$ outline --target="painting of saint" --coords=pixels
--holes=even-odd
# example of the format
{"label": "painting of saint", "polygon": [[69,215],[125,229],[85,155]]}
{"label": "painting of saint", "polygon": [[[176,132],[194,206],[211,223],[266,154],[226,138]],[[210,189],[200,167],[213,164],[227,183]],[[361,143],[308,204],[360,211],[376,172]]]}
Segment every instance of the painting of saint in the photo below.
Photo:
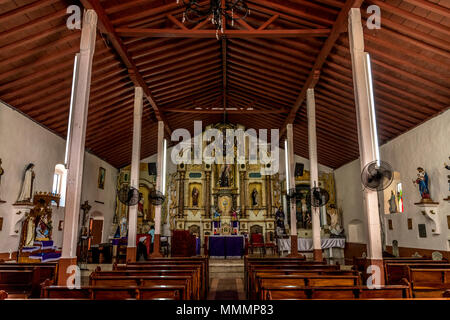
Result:
{"label": "painting of saint", "polygon": [[220,187],[230,187],[231,185],[231,166],[230,164],[226,164],[223,168],[219,179]]}
{"label": "painting of saint", "polygon": [[105,176],[106,170],[104,168],[100,167],[99,169],[98,180],[98,188],[100,189],[104,189],[105,181]]}

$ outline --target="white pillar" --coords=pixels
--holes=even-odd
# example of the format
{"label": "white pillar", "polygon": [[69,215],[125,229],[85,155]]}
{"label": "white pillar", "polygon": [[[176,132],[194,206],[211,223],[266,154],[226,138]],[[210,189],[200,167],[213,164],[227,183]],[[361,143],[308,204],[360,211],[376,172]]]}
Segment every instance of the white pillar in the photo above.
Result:
{"label": "white pillar", "polygon": [[[143,89],[140,87],[136,87],[135,90],[133,131],[132,154],[130,180],[130,186],[139,190],[140,167],[141,151],[141,131],[142,123],[143,101]],[[129,206],[128,233],[128,237],[127,260],[136,261],[136,245],[137,223],[138,205]]]}
{"label": "white pillar", "polygon": [[[355,103],[357,118],[358,136],[360,155],[361,169],[366,165],[372,161],[379,160],[377,132],[374,107],[373,92],[370,65],[370,59],[368,53],[364,52],[364,37],[360,9],[352,8],[349,14],[349,35],[355,99]],[[373,261],[378,265],[382,258],[382,247],[378,203],[377,192],[365,189],[364,194],[364,208],[368,224],[368,259]]]}
{"label": "white pillar", "polygon": [[72,124],[72,129],[70,134],[69,159],[67,164],[68,170],[67,174],[66,205],[65,209],[62,254],[59,271],[59,283],[65,283],[68,275],[66,272],[68,265],[76,263],[76,257],[79,215],[80,209],[81,196],[85,147],[85,139],[89,100],[93,56],[95,49],[95,43],[97,27],[97,13],[93,10],[87,10],[84,15],[83,24],[81,35],[79,59],[76,80],[73,87]]}
{"label": "white pillar", "polygon": [[[288,166],[288,170],[287,174],[289,175],[289,178],[288,195],[290,190],[295,190],[295,183],[294,154],[293,131],[293,125],[288,123],[286,132],[287,136]],[[296,208],[296,200],[292,198],[289,202],[290,208],[290,217],[291,239],[291,255],[294,256],[298,255],[297,231]]]}
{"label": "white pillar", "polygon": [[[319,187],[318,174],[317,149],[316,124],[315,99],[314,90],[311,88],[307,90],[307,106],[308,128],[309,151],[310,171],[310,184],[311,188],[315,187]],[[312,216],[312,235],[313,241],[314,261],[322,261],[321,237],[320,214],[320,208],[311,206]]]}
{"label": "white pillar", "polygon": [[[164,163],[163,165],[164,151],[164,121],[158,121],[158,127],[157,150],[157,169],[156,186],[156,190],[162,192],[163,173],[163,169]],[[160,247],[161,223],[161,210],[162,204],[155,207],[155,227],[154,250],[152,256],[155,257],[161,256],[160,251],[159,253]]]}

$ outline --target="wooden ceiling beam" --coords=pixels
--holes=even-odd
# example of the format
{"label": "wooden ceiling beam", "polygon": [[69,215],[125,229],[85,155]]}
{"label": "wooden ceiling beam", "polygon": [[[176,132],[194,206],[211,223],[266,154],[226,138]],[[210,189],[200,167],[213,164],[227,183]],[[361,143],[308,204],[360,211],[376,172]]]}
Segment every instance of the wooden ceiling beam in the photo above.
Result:
{"label": "wooden ceiling beam", "polygon": [[157,119],[164,122],[165,129],[168,134],[171,135],[172,131],[164,116],[160,111],[145,81],[141,75],[137,67],[127,49],[115,31],[112,24],[109,20],[106,13],[98,0],[81,0],[85,8],[94,9],[98,16],[99,29],[104,33],[108,35],[109,40],[127,69],[130,77],[136,87],[142,87],[145,95],[147,99],[150,103],[155,113]]}
{"label": "wooden ceiling beam", "polygon": [[166,29],[133,28],[121,27],[123,28],[116,28],[115,31],[119,36],[126,37],[145,37],[154,38],[158,37],[179,38],[220,38],[224,36],[228,38],[273,38],[288,37],[292,38],[313,37],[327,37],[330,33],[330,29],[295,29],[255,30],[224,30],[224,32],[213,30],[202,30]]}
{"label": "wooden ceiling beam", "polygon": [[306,92],[316,80],[317,76],[331,51],[340,35],[345,29],[349,10],[354,7],[359,8],[364,0],[346,0],[346,1],[337,18],[334,24],[330,35],[323,46],[309,75],[307,80],[303,86],[298,97],[282,127],[280,133],[281,138],[285,133],[287,124],[294,122],[296,113],[303,103],[306,97]]}
{"label": "wooden ceiling beam", "polygon": [[[243,109],[236,110],[228,108],[226,110],[227,114],[274,114],[285,113],[288,111],[283,109],[273,110],[258,110],[254,109],[248,110],[241,110]],[[174,109],[164,108],[165,113],[166,112],[177,113],[181,113],[204,114],[223,114],[225,110],[225,109],[218,110],[216,109],[211,110],[189,109]]]}

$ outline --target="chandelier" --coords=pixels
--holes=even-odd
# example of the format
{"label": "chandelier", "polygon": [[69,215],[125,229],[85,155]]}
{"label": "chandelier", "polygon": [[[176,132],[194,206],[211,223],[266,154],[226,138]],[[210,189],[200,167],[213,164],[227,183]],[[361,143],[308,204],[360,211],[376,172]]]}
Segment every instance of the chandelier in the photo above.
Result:
{"label": "chandelier", "polygon": [[[250,14],[250,11],[245,0],[210,0],[208,5],[205,1],[191,0],[181,0],[183,3],[186,8],[183,14],[183,24],[186,20],[192,23],[199,23],[207,19],[211,20],[212,24],[216,26],[217,32],[219,29],[223,32],[224,23],[223,18],[230,20],[233,27],[235,20],[244,19]],[[178,4],[180,0],[176,0]],[[222,7],[222,1],[224,2]]]}

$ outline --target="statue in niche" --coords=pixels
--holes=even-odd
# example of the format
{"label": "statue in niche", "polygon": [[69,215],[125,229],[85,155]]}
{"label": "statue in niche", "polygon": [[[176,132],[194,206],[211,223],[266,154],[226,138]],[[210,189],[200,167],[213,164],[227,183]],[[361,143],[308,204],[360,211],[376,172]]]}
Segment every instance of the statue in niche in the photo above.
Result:
{"label": "statue in niche", "polygon": [[[0,189],[1,187],[1,183],[2,177],[4,174],[4,169],[1,167],[2,161],[0,158]],[[2,201],[0,196],[0,202]]]}
{"label": "statue in niche", "polygon": [[258,192],[255,187],[251,194],[252,202],[252,206],[257,206],[258,204]]}
{"label": "statue in niche", "polygon": [[123,238],[127,236],[127,220],[125,216],[123,217],[122,218],[120,222],[120,238]]}
{"label": "statue in niche", "polygon": [[330,233],[331,233],[330,237],[344,237],[344,230],[341,225],[340,218],[342,213],[339,212],[337,208],[334,204],[330,204],[329,208],[327,209],[327,213],[330,217]]}
{"label": "statue in niche", "polygon": [[199,192],[197,188],[195,186],[192,190],[192,204],[195,208],[196,207],[198,206]]}
{"label": "statue in niche", "polygon": [[429,178],[427,173],[422,167],[418,167],[417,170],[418,172],[416,180],[413,180],[413,183],[418,185],[419,186],[419,190],[421,197],[421,202],[430,202],[431,198],[429,188]]}
{"label": "statue in niche", "polygon": [[389,205],[389,212],[392,213],[396,213],[398,212],[397,207],[397,202],[396,197],[393,190],[391,190],[391,196],[389,200],[388,199]]}
{"label": "statue in niche", "polygon": [[277,210],[275,214],[276,222],[276,230],[278,235],[282,235],[286,234],[285,225],[284,223],[285,215],[281,206],[277,209]]}
{"label": "statue in niche", "polygon": [[231,176],[230,178],[231,172],[231,165],[229,164],[227,164],[223,166],[223,167],[219,181],[220,185],[220,187],[230,187],[231,183]]}
{"label": "statue in niche", "polygon": [[33,170],[34,168],[34,164],[30,163],[26,168],[24,175],[21,192],[20,193],[18,199],[15,203],[30,203],[32,198],[33,192],[33,188],[35,176],[35,174]]}

